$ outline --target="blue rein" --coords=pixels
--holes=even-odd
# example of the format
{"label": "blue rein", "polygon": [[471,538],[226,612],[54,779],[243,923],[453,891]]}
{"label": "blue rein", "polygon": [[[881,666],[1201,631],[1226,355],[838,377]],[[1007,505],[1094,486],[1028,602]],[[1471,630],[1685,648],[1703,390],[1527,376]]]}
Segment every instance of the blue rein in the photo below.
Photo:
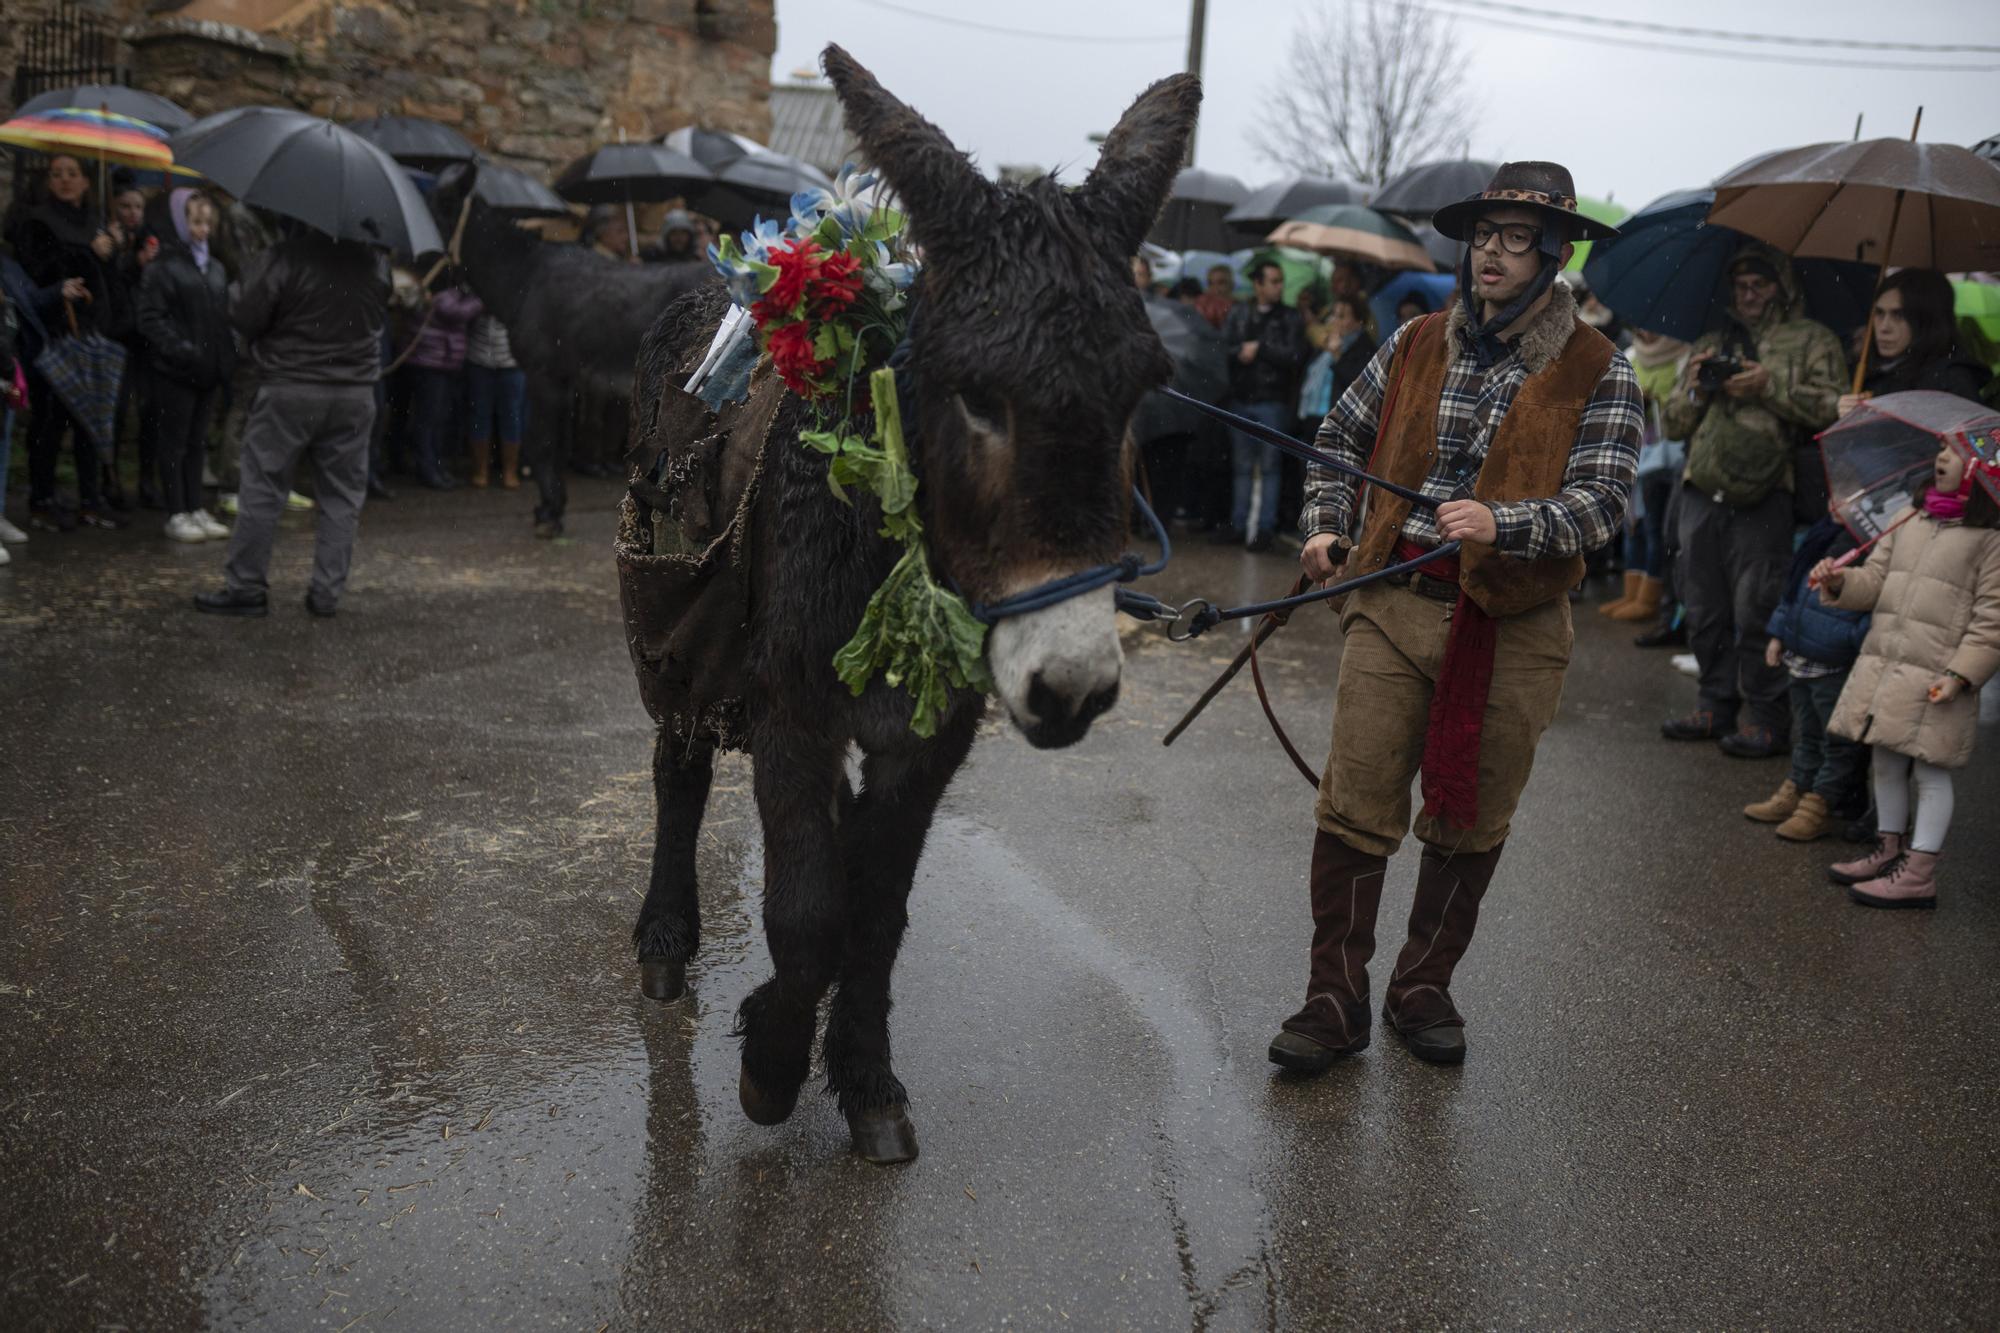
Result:
{"label": "blue rein", "polygon": [[[1145,593],[1121,587],[1115,593],[1115,608],[1143,621],[1168,621],[1168,637],[1177,641],[1192,639],[1221,622],[1286,612],[1299,606],[1340,596],[1366,585],[1415,572],[1420,566],[1456,555],[1462,544],[1455,540],[1444,543],[1416,558],[1307,593],[1230,608],[1219,608],[1202,597],[1177,607]],[[1148,562],[1130,551],[1119,559],[1054,579],[998,601],[971,606],[973,616],[989,626],[1003,619],[1037,611],[1111,584],[1125,584],[1163,571],[1173,554],[1166,527],[1136,487],[1133,502],[1148,522],[1161,549],[1158,559]],[[1194,398],[1170,387],[1161,387],[1160,392],[1298,458],[1357,479],[1420,506],[1435,508],[1439,502],[1414,490],[1387,481],[1322,450],[1304,444],[1271,427]]]}

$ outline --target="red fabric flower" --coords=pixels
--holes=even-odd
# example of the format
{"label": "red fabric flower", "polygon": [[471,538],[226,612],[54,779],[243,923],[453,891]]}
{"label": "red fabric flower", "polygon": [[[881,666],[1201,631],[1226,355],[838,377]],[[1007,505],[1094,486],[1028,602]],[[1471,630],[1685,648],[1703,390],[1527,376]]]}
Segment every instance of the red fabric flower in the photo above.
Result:
{"label": "red fabric flower", "polygon": [[791,391],[805,398],[811,398],[819,392],[817,381],[831,365],[815,355],[813,330],[805,323],[793,322],[770,329],[767,334],[767,347],[772,357],[774,367]]}
{"label": "red fabric flower", "polygon": [[815,316],[823,320],[830,319],[854,303],[860,294],[862,283],[859,263],[852,255],[842,252],[827,256],[818,265],[810,286],[809,293]]}
{"label": "red fabric flower", "polygon": [[775,314],[791,314],[796,312],[819,265],[820,248],[812,240],[795,240],[785,247],[772,249],[769,260],[778,270],[778,276],[759,304],[768,304]]}

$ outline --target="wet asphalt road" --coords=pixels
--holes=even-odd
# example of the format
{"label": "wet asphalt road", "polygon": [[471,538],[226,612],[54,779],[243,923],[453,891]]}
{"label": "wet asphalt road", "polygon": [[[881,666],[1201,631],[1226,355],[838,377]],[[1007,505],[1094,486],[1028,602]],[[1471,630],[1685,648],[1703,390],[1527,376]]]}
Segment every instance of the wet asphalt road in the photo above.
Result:
{"label": "wet asphalt road", "polygon": [[[611,487],[580,485],[572,541],[527,541],[526,500],[495,494],[412,497],[369,509],[350,598],[332,623],[304,615],[305,523],[288,518],[268,622],[213,621],[185,608],[220,566],[218,547],[170,548],[149,531],[35,538],[0,575],[0,928],[0,1324],[8,1328],[652,1328],[1993,1327],[2000,1318],[2000,1058],[1990,1028],[2000,1004],[2000,732],[1962,780],[1943,905],[1935,914],[1867,914],[1820,880],[1833,847],[1787,847],[1735,813],[1783,774],[1656,738],[1656,719],[1692,698],[1692,684],[1585,614],[1570,683],[1459,983],[1473,1054],[1458,1072],[1419,1065],[1389,1040],[1311,1084],[1273,1078],[1262,1049],[1303,986],[1310,793],[1267,736],[1245,679],[1170,752],[1158,739],[1240,640],[1134,644],[1120,707],[1075,749],[1048,755],[993,727],[950,793],[919,874],[893,1029],[924,1156],[886,1171],[851,1159],[837,1108],[816,1094],[780,1129],[755,1128],[737,1110],[731,1012],[768,966],[755,918],[760,868],[744,760],[724,763],[701,854],[707,941],[685,1003],[643,1001],[626,940],[643,888],[650,824],[649,735],[622,644],[609,555]],[[1313,612],[1276,640],[1268,660],[1279,704],[1312,757],[1323,752],[1338,634]],[[1163,589],[1235,598],[1285,583],[1287,562],[1191,546]],[[1394,869],[1381,933],[1392,954],[1415,871],[1408,851]]]}

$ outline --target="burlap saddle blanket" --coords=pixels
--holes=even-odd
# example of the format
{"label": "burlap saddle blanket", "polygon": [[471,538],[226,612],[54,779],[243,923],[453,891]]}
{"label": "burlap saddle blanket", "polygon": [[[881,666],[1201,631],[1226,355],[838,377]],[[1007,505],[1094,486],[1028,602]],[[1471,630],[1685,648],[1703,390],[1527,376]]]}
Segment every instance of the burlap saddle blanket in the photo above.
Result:
{"label": "burlap saddle blanket", "polygon": [[621,507],[615,550],[626,635],[644,705],[654,721],[685,742],[707,741],[731,749],[747,749],[744,697],[755,581],[752,523],[764,461],[785,394],[783,382],[766,367],[758,368],[746,399],[724,404],[718,412],[674,383],[654,382],[651,416],[641,421],[637,402],[627,463],[629,486]]}

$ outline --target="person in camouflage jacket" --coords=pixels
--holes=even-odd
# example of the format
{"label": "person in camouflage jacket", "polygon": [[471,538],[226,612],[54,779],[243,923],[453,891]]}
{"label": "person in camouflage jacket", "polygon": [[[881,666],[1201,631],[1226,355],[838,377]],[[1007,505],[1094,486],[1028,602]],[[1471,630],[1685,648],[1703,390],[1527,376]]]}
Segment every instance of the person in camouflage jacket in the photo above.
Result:
{"label": "person in camouflage jacket", "polygon": [[[1833,421],[1846,378],[1844,354],[1834,332],[1807,318],[1789,258],[1762,242],[1747,241],[1729,267],[1734,301],[1722,328],[1701,336],[1662,411],[1664,431],[1690,441],[1679,514],[1680,579],[1690,641],[1700,668],[1700,701],[1694,713],[1662,724],[1669,739],[1719,739],[1725,752],[1748,759],[1786,754],[1789,728],[1786,674],[1764,663],[1762,628],[1782,594],[1794,524],[1794,463],[1797,444]],[[1705,384],[1701,366],[1718,358],[1734,359],[1740,368],[1717,384],[1711,371]]]}

